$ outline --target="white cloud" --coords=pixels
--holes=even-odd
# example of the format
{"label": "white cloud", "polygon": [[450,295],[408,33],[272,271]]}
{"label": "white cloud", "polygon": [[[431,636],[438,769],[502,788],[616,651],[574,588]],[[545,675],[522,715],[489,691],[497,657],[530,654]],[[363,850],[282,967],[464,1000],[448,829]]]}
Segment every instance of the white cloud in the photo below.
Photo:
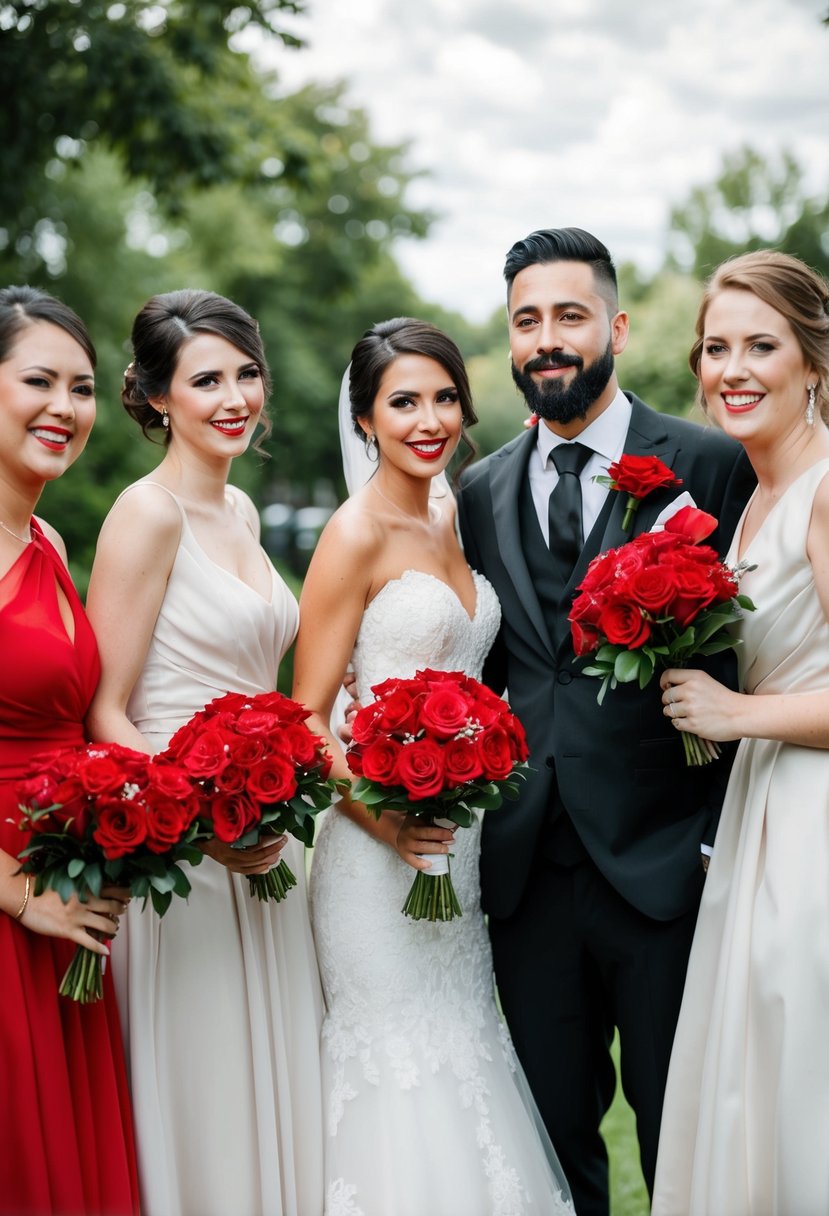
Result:
{"label": "white cloud", "polygon": [[270,44],[262,52],[288,89],[309,81],[347,80],[349,101],[369,111],[374,138],[384,142],[411,141],[410,166],[429,172],[412,186],[410,199],[441,214],[426,242],[401,244],[398,257],[422,294],[480,319],[501,302],[501,266],[510,244],[536,227],[575,224],[592,230],[608,244],[618,261],[631,259],[652,270],[664,255],[669,210],[695,185],[712,179],[725,153],[748,143],[769,156],[787,147],[803,164],[811,190],[825,192],[829,183],[829,144],[826,139],[829,32],[821,23],[826,0],[700,0],[680,6],[652,0],[626,5],[610,0],[421,0],[417,5],[388,0],[309,0],[309,15],[293,23],[310,47],[292,55]]}

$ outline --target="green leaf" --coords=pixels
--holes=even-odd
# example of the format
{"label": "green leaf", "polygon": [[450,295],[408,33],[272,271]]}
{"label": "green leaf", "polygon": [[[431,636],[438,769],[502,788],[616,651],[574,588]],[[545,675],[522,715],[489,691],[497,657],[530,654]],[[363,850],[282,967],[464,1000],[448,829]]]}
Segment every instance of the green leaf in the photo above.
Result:
{"label": "green leaf", "polygon": [[191,884],[185,872],[177,866],[173,866],[171,871],[174,882],[173,890],[176,895],[183,898],[187,897],[191,890]]}
{"label": "green leaf", "polygon": [[614,676],[618,682],[627,683],[634,681],[638,675],[642,656],[637,652],[621,651],[617,656],[614,666]]}
{"label": "green leaf", "polygon": [[150,884],[153,890],[162,893],[173,892],[175,885],[175,877],[169,870],[161,875],[152,874],[150,878]]}
{"label": "green leaf", "polygon": [[161,892],[154,886],[150,892],[153,907],[157,914],[161,917],[165,914],[169,907],[172,900],[172,891]]}
{"label": "green leaf", "polygon": [[84,877],[91,894],[97,898],[100,894],[103,883],[103,876],[100,864],[96,862],[91,862],[86,865]]}
{"label": "green leaf", "polygon": [[67,873],[70,878],[74,879],[81,875],[86,867],[83,858],[75,857],[70,859],[67,865]]}

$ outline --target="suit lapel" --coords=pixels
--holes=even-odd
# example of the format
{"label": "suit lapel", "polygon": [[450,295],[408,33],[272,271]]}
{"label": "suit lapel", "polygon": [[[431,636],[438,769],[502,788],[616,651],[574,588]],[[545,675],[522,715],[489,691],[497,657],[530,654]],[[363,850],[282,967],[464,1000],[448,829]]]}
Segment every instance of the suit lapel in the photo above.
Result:
{"label": "suit lapel", "polygon": [[545,650],[552,656],[553,645],[524,556],[519,513],[519,502],[530,456],[537,441],[535,431],[531,429],[510,444],[493,458],[490,483],[496,536],[501,559],[512,581],[518,600],[529,618]]}

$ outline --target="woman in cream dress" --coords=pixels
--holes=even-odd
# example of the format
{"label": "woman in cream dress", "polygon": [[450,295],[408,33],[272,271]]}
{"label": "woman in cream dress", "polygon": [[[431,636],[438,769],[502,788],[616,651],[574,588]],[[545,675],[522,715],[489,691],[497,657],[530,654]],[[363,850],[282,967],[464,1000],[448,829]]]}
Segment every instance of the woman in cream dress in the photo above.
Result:
{"label": "woman in cream dress", "polygon": [[742,693],[730,692],[699,671],[668,670],[663,678],[665,712],[680,729],[716,740],[741,739],[726,795],[693,946],[666,1092],[653,1206],[654,1216],[826,1216],[829,1207],[829,915],[829,432],[822,416],[829,403],[829,287],[798,259],[762,250],[727,262],[715,272],[703,300],[691,359],[709,414],[726,432],[743,443],[759,482],[737,529],[728,560],[750,564],[740,587],[757,604],[740,625]]}
{"label": "woman in cream dress", "polygon": [[[321,997],[305,898],[302,847],[283,840],[240,851],[212,841],[203,862],[190,873],[193,889],[187,902],[175,900],[163,920],[133,904],[114,962],[128,1046],[145,1216],[319,1216],[322,1210],[321,1118],[318,1039]],[[274,689],[279,661],[297,633],[298,607],[259,544],[257,515],[246,495],[226,484],[232,459],[246,451],[264,407],[269,378],[256,323],[235,304],[209,292],[182,291],[155,297],[140,311],[133,328],[134,361],[124,377],[123,404],[145,431],[156,426],[167,441],[160,467],[120,495],[102,529],[89,594],[89,612],[99,640],[103,674],[89,720],[95,737],[154,752],[163,748],[174,731],[209,701],[229,691],[253,694]],[[280,904],[250,899],[246,875],[267,871],[284,849],[299,886]]]}

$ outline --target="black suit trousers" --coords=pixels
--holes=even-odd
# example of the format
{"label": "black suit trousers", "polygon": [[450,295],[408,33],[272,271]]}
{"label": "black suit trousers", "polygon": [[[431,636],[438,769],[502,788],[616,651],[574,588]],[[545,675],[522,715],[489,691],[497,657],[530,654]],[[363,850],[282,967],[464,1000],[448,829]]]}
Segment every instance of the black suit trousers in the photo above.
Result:
{"label": "black suit trousers", "polygon": [[507,1022],[538,1106],[570,1185],[578,1216],[608,1216],[608,1158],[598,1127],[614,1096],[615,1074],[610,1052],[614,1024],[620,1030],[622,1087],[636,1115],[643,1173],[650,1192],[653,1184],[663,1094],[697,912],[696,908],[675,920],[657,921],[645,916],[620,897],[587,856],[563,866],[539,856],[519,908],[507,919],[489,918],[496,976]]}

